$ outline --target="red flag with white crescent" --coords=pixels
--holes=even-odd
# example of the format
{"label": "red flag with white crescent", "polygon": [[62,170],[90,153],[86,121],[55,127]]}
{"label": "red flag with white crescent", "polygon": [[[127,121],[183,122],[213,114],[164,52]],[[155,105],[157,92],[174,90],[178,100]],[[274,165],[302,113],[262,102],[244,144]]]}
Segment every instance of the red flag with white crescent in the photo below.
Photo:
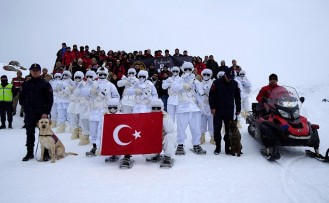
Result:
{"label": "red flag with white crescent", "polygon": [[155,112],[151,113],[146,113],[124,114],[104,114],[103,133],[101,147],[101,155],[122,155],[143,154],[147,154],[160,153],[162,150],[162,124],[163,116],[161,112]]}

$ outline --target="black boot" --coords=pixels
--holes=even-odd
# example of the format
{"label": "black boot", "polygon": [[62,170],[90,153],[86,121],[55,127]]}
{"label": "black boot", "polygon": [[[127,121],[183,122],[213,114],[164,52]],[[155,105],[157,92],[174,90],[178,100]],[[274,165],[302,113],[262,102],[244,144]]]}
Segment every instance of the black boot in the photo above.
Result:
{"label": "black boot", "polygon": [[216,155],[219,155],[221,151],[221,147],[220,146],[216,146],[216,150],[215,148],[214,153]]}
{"label": "black boot", "polygon": [[22,111],[20,114],[20,117],[23,117],[24,116]]}
{"label": "black boot", "polygon": [[44,152],[44,156],[43,161],[47,162],[48,161],[52,158],[50,157],[48,149],[45,149]]}
{"label": "black boot", "polygon": [[3,123],[0,127],[0,129],[5,129],[6,127],[7,126]]}
{"label": "black boot", "polygon": [[9,123],[8,126],[9,129],[12,129],[12,123]]}
{"label": "black boot", "polygon": [[29,161],[30,159],[34,159],[33,149],[28,149],[27,153],[25,157],[23,157],[22,161]]}

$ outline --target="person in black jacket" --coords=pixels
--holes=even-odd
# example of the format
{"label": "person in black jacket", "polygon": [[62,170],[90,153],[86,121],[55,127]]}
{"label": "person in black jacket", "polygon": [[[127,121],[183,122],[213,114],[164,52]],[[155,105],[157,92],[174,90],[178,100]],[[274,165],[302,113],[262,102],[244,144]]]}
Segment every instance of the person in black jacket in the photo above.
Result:
{"label": "person in black jacket", "polygon": [[234,74],[235,74],[233,69],[226,69],[224,77],[223,77],[214,81],[210,90],[209,97],[209,102],[211,110],[212,115],[214,115],[214,137],[216,144],[216,148],[214,152],[215,156],[219,154],[221,150],[221,138],[222,140],[221,134],[222,124],[224,120],[225,130],[226,134],[224,135],[225,147],[225,153],[230,155],[229,147],[230,145],[227,132],[228,132],[228,127],[229,121],[234,120],[234,107],[236,108],[235,115],[239,115],[241,110],[241,103],[240,90],[237,83],[234,79]]}
{"label": "person in black jacket", "polygon": [[[42,118],[48,118],[50,113],[53,102],[53,91],[51,85],[40,77],[41,69],[40,65],[35,63],[36,64],[32,64],[29,70],[32,78],[22,84],[22,89],[19,98],[20,105],[24,106],[24,112],[25,116],[24,120],[26,128],[27,139],[26,140],[27,153],[25,157],[23,157],[22,161],[27,161],[34,158],[34,154],[33,153],[34,149],[35,135],[35,128],[38,121]],[[47,150],[45,150],[45,155],[44,159],[45,161],[49,160],[49,155]]]}

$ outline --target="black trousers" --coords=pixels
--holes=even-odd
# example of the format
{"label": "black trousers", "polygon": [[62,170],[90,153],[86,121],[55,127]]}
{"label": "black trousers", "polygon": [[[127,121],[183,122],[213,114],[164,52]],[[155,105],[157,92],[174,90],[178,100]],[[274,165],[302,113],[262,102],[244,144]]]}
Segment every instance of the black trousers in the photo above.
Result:
{"label": "black trousers", "polygon": [[[13,102],[7,102],[1,101],[0,104],[0,109],[1,123],[2,125],[6,125],[5,124],[6,119],[9,121],[7,122],[11,124],[13,120]],[[7,119],[6,117],[7,114]]]}
{"label": "black trousers", "polygon": [[25,113],[25,117],[24,120],[26,128],[26,136],[27,134],[26,145],[27,149],[29,152],[33,152],[35,140],[35,129],[37,126],[38,121],[41,119],[42,114]]}
{"label": "black trousers", "polygon": [[214,139],[216,143],[216,147],[221,147],[221,138],[222,140],[221,132],[223,121],[224,123],[225,130],[224,141],[227,142],[228,142],[228,137],[227,133],[229,130],[229,121],[232,121],[233,119],[233,113],[231,116],[215,114],[213,121],[214,129]]}

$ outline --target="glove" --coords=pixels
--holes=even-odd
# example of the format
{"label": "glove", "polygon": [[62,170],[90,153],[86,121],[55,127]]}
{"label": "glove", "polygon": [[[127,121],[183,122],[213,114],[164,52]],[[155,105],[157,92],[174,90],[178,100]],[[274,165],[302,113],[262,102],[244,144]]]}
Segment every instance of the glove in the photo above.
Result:
{"label": "glove", "polygon": [[61,91],[62,88],[60,86],[56,86],[55,92],[56,91],[58,91],[56,92]]}
{"label": "glove", "polygon": [[96,88],[92,88],[90,91],[91,94],[93,95],[97,95],[98,93],[98,92]]}
{"label": "glove", "polygon": [[243,86],[248,86],[247,82],[243,80],[242,82],[241,82]]}
{"label": "glove", "polygon": [[172,78],[171,77],[167,79],[166,82],[169,83],[173,83],[174,82]]}
{"label": "glove", "polygon": [[67,88],[71,91],[72,91],[76,88],[74,86],[70,86]]}
{"label": "glove", "polygon": [[128,79],[124,74],[121,79],[124,80],[128,80]]}
{"label": "glove", "polygon": [[136,89],[135,90],[136,94],[140,95],[141,93],[142,95],[142,90],[138,88]]}
{"label": "glove", "polygon": [[187,90],[191,89],[191,86],[189,84],[185,83],[183,84],[183,88]]}

